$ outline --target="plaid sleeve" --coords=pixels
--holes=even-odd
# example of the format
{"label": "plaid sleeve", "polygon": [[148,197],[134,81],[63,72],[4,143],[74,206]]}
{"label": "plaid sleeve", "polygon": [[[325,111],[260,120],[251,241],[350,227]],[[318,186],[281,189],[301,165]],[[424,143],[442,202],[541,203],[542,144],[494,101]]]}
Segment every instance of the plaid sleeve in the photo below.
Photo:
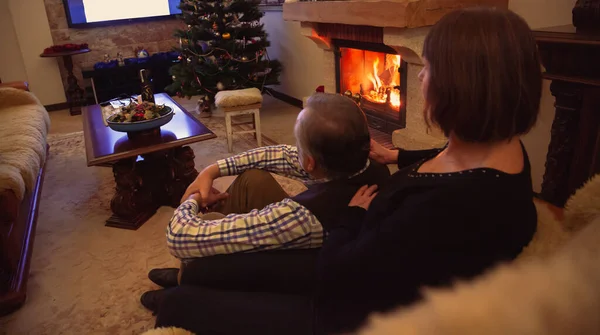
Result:
{"label": "plaid sleeve", "polygon": [[249,169],[259,169],[264,170],[295,179],[307,182],[312,180],[311,176],[301,167],[297,147],[288,145],[278,145],[259,148],[248,151],[217,162],[221,176],[238,175]]}
{"label": "plaid sleeve", "polygon": [[285,199],[280,202],[272,204],[261,210],[254,210],[246,214],[231,214],[220,220],[203,220],[198,214],[198,203],[193,200],[186,201],[177,208],[167,228],[167,244],[172,255],[181,259],[195,258],[221,254],[227,254],[265,250],[300,249],[316,248],[321,246],[323,241],[323,229],[317,218],[306,208],[290,199]]}

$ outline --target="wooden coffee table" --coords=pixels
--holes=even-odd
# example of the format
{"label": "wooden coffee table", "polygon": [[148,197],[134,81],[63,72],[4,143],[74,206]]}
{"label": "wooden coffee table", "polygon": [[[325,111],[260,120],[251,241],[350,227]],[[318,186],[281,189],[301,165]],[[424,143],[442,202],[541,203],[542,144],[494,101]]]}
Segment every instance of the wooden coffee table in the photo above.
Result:
{"label": "wooden coffee table", "polygon": [[167,95],[162,93],[155,95],[156,104],[164,104],[172,108],[175,114],[171,122],[151,132],[129,134],[114,131],[104,124],[102,111],[100,105],[89,106],[82,108],[84,134],[88,166],[112,166],[116,184],[116,191],[111,201],[112,216],[106,221],[106,226],[136,230],[153,215],[160,206],[165,205],[177,207],[187,187],[199,175],[195,167],[193,150],[185,145],[217,137],[214,133],[207,128]]}

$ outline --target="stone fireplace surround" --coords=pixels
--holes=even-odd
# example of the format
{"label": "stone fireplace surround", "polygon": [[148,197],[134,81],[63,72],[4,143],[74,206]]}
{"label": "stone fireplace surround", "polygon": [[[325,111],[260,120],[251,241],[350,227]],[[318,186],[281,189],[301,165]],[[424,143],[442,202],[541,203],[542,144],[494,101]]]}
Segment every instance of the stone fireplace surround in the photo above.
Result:
{"label": "stone fireplace surround", "polygon": [[395,146],[413,149],[429,148],[441,145],[445,142],[444,136],[437,130],[427,128],[422,116],[424,103],[417,74],[422,70],[421,54],[425,37],[430,27],[446,14],[455,9],[478,6],[491,6],[501,8],[508,8],[508,0],[349,0],[327,1],[303,1],[287,0],[283,7],[283,20],[300,22],[302,34],[313,41],[323,52],[325,68],[322,80],[326,92],[336,92],[336,67],[333,41],[337,39],[360,42],[381,43],[394,49],[408,64],[406,102],[406,128],[393,131],[392,141]]}

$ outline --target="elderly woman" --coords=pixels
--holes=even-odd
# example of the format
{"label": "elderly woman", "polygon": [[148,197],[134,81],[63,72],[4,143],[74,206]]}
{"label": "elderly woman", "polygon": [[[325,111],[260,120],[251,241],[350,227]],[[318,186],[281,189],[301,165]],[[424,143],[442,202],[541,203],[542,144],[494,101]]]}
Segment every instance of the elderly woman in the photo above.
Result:
{"label": "elderly woman", "polygon": [[199,334],[299,334],[348,332],[359,326],[370,313],[412,303],[420,298],[420,289],[425,286],[444,286],[454,280],[476,276],[498,262],[514,259],[528,243],[537,228],[529,161],[520,139],[536,122],[541,94],[542,78],[536,45],[529,28],[523,19],[509,11],[479,8],[456,11],[442,18],[431,30],[426,38],[423,53],[424,67],[419,76],[426,105],[424,116],[430,125],[439,127],[448,138],[447,147],[423,151],[388,150],[372,142],[371,157],[384,163],[398,163],[400,169],[377,194],[374,187],[364,187],[355,195],[346,211],[339,214],[340,225],[329,233],[318,259],[319,289],[315,298],[262,293],[224,292],[201,288],[181,287],[165,300],[158,314],[157,325],[183,327]]}

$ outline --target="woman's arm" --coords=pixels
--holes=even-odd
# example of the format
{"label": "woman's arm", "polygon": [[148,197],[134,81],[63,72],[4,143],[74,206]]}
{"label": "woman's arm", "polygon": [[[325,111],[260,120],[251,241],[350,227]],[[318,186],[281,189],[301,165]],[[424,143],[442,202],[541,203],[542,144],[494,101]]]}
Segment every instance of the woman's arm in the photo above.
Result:
{"label": "woman's arm", "polygon": [[400,169],[413,164],[423,159],[431,157],[440,152],[442,149],[416,150],[392,149],[386,148],[374,140],[371,139],[370,158],[382,164],[397,164]]}

